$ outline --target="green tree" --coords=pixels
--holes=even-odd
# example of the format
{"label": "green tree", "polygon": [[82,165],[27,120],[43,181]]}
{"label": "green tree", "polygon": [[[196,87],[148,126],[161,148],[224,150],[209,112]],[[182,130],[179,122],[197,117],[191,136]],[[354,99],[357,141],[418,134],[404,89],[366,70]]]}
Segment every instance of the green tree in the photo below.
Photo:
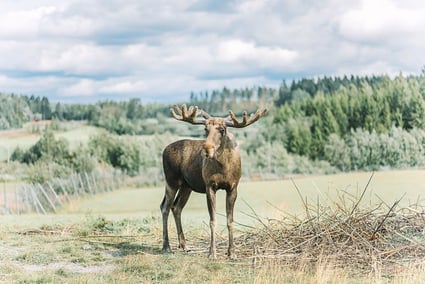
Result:
{"label": "green tree", "polygon": [[63,120],[64,120],[64,111],[61,103],[59,102],[55,105],[55,109],[53,115],[56,119]]}
{"label": "green tree", "polygon": [[137,144],[132,141],[125,138],[112,135],[108,133],[103,133],[91,138],[89,142],[89,147],[91,155],[98,158],[99,160],[111,165],[124,171],[130,175],[134,175],[138,173],[140,168],[140,150]]}
{"label": "green tree", "polygon": [[324,146],[326,141],[324,136],[322,132],[323,126],[322,127],[322,122],[319,116],[316,115],[312,117],[311,135],[310,154],[310,158],[314,160],[317,159],[322,159],[324,154]]}
{"label": "green tree", "polygon": [[344,139],[340,138],[337,134],[331,134],[328,139],[328,141],[324,148],[324,159],[334,166],[343,171],[348,171],[352,169],[351,161],[349,154],[349,149],[345,143]]}
{"label": "green tree", "polygon": [[70,160],[69,146],[67,140],[63,139],[56,139],[51,131],[46,131],[38,141],[24,154],[22,162],[29,164],[33,164],[38,161],[41,160],[48,162],[55,162],[62,165],[66,165]]}
{"label": "green tree", "polygon": [[49,101],[47,97],[43,97],[40,102],[40,111],[42,115],[42,119],[51,119],[52,117],[52,113]]}

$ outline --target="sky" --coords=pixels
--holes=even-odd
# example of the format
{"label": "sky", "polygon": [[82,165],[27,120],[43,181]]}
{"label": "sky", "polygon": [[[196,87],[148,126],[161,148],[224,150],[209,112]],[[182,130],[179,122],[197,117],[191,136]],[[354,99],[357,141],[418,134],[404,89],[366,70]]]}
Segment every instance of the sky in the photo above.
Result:
{"label": "sky", "polygon": [[261,86],[278,87],[283,80],[290,81],[295,79],[350,75],[377,75],[420,74],[425,65],[425,3],[420,0],[313,0],[298,1],[292,0],[235,0],[225,1],[203,0],[61,0],[0,0],[0,92],[49,97],[50,101],[73,103],[140,98],[142,103],[157,102],[182,102],[189,99],[189,94],[221,89],[225,86],[232,89]]}

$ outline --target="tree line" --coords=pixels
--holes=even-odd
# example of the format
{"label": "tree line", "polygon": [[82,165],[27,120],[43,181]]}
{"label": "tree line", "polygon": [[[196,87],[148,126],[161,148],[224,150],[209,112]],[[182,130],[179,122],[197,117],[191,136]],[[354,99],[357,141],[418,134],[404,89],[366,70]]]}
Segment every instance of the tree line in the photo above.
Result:
{"label": "tree line", "polygon": [[[258,170],[275,174],[322,171],[326,172],[377,169],[385,167],[399,168],[425,165],[425,71],[419,75],[399,76],[392,78],[388,76],[361,76],[326,77],[314,79],[305,78],[287,83],[284,79],[278,88],[258,87],[231,90],[227,88],[210,92],[191,93],[186,103],[199,106],[214,115],[225,115],[230,108],[240,115],[243,110],[252,111],[259,107],[266,106],[271,110],[267,119],[255,126],[259,132],[249,131],[239,131],[244,144],[243,155],[253,171]],[[156,135],[161,138],[165,135],[186,136],[199,136],[202,131],[193,126],[176,123],[169,118],[169,104],[143,104],[139,98],[126,101],[101,101],[94,104],[52,104],[45,98],[0,94],[0,128],[21,127],[24,122],[37,117],[41,119],[70,120],[86,120],[89,124],[107,129],[111,136],[103,139],[123,144],[125,149],[110,147],[114,150],[107,150],[107,142],[101,150],[93,145],[95,138],[88,150],[91,157],[133,173],[149,167],[160,167],[160,161],[152,156],[143,166],[138,167],[149,154],[160,156],[162,144],[157,144],[154,152],[144,149],[137,150],[119,140],[121,135]],[[33,163],[31,155],[25,158],[25,155],[17,160]],[[131,161],[131,156],[136,156],[137,160]]]}
{"label": "tree line", "polygon": [[[119,170],[129,176],[134,176],[142,172],[151,172],[159,173],[159,165],[161,161],[161,154],[162,148],[165,143],[166,136],[160,137],[151,136],[144,139],[139,139],[130,137],[114,135],[106,131],[101,131],[97,134],[90,137],[87,145],[81,145],[76,148],[71,148],[68,140],[61,138],[56,138],[51,130],[47,129],[36,143],[28,149],[16,148],[10,157],[11,161],[16,161],[28,165],[25,180],[34,183],[43,183],[54,178],[65,178],[73,174],[79,174],[90,173],[100,168],[113,168]],[[158,177],[152,177],[152,180],[143,182],[153,184],[158,181]],[[158,169],[153,172],[152,168]]]}
{"label": "tree line", "polygon": [[425,165],[425,81],[423,72],[420,76],[398,76],[393,79],[387,76],[372,77],[330,78],[324,78],[317,80],[309,80],[305,79],[293,82],[289,87],[284,81],[279,89],[279,97],[276,102],[276,109],[273,117],[273,121],[267,129],[265,135],[270,143],[282,144],[289,153],[307,157],[313,161],[326,161],[340,170],[374,169],[385,167],[400,167]]}

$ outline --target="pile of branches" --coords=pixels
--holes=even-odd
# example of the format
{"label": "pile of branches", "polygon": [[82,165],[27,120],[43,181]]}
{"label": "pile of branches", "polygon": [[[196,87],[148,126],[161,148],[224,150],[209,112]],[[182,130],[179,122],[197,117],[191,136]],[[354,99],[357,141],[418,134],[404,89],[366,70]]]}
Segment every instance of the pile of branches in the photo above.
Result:
{"label": "pile of branches", "polygon": [[318,202],[313,205],[302,199],[306,215],[300,218],[295,216],[281,220],[265,220],[253,214],[262,227],[250,230],[240,236],[236,243],[241,245],[238,248],[238,255],[247,258],[252,258],[254,263],[258,264],[269,261],[277,261],[295,265],[316,263],[324,258],[339,267],[353,266],[360,269],[373,270],[378,264],[386,267],[414,262],[425,258],[425,210],[418,204],[401,208],[399,199],[392,204],[387,204],[382,201],[376,205],[360,206],[373,174],[359,197],[354,197],[347,194],[340,196],[339,200],[328,205],[323,205]]}

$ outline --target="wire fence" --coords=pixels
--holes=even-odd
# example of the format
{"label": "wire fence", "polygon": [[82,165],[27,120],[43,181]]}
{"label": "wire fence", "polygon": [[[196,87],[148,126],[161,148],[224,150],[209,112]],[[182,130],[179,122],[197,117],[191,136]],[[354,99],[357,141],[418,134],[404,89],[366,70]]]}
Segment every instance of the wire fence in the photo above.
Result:
{"label": "wire fence", "polygon": [[75,174],[63,179],[57,178],[44,183],[31,183],[19,185],[13,189],[6,189],[5,184],[3,187],[3,193],[0,199],[0,214],[13,214],[36,213],[43,214],[52,213],[56,213],[62,205],[69,203],[77,198],[115,190],[121,187],[124,181],[125,175],[121,171],[113,170],[98,170],[90,173],[85,173]]}

